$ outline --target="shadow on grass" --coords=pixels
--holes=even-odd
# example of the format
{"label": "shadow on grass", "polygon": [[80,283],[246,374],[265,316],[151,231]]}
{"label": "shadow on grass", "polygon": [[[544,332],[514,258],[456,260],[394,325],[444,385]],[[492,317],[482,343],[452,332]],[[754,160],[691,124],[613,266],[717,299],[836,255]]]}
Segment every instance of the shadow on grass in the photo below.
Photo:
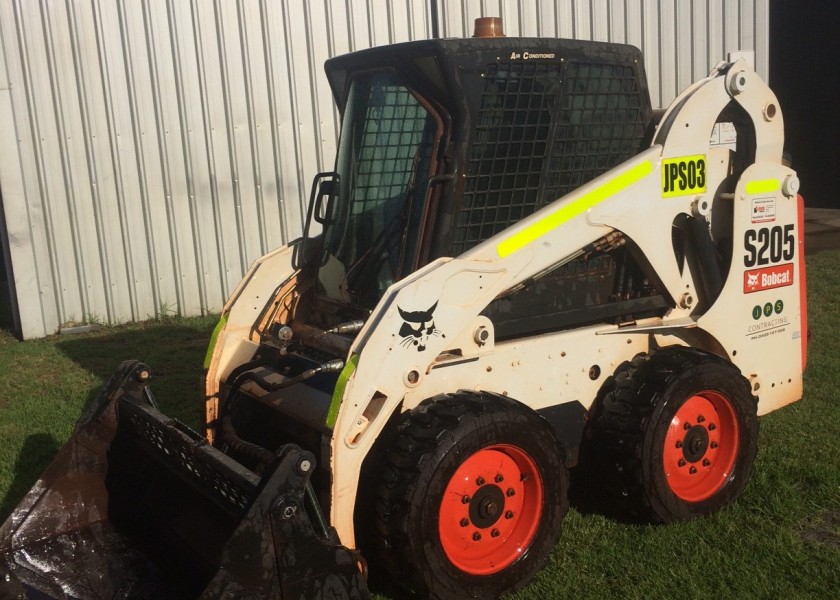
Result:
{"label": "shadow on grass", "polygon": [[8,283],[3,277],[0,271],[0,330],[4,330],[13,336],[15,335],[14,324],[14,317],[13,317],[10,291]]}
{"label": "shadow on grass", "polygon": [[209,319],[173,319],[143,323],[124,327],[106,328],[87,334],[62,337],[55,345],[69,358],[85,369],[105,381],[122,361],[128,359],[138,359],[150,365],[156,373],[170,375],[186,369],[200,371],[209,338],[215,322]]}
{"label": "shadow on grass", "polygon": [[[207,345],[215,323],[214,317],[188,319],[175,318],[124,327],[110,328],[87,334],[62,338],[55,345],[71,360],[104,383],[124,360],[135,359],[142,361],[150,367],[152,375],[150,387],[162,410],[170,416],[181,420],[192,427],[196,427],[202,411],[199,388]],[[89,391],[88,401],[95,396],[100,386]]]}
{"label": "shadow on grass", "polygon": [[569,505],[582,515],[599,515],[618,523],[635,525],[640,524],[639,520],[620,507],[586,466],[578,466],[570,471]]}
{"label": "shadow on grass", "polygon": [[42,473],[53,460],[59,449],[59,445],[57,441],[52,435],[44,433],[37,433],[27,437],[19,453],[13,469],[14,476],[7,492],[0,505],[0,520],[4,521],[24,496],[36,482]]}
{"label": "shadow on grass", "polygon": [[580,460],[577,466],[570,470],[569,489],[569,506],[583,515],[598,515],[620,524],[629,525],[642,525],[648,523],[632,514],[624,507],[620,505],[612,493],[605,488],[604,484],[598,474],[593,454],[597,450],[584,441],[581,451]]}

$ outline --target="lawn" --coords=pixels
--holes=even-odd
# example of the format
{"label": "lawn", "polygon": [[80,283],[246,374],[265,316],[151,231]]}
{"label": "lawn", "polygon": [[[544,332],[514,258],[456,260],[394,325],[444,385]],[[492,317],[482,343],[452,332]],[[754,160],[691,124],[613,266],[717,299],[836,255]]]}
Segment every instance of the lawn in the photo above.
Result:
{"label": "lawn", "polygon": [[[546,569],[524,590],[514,596],[520,599],[571,598],[827,598],[835,596],[840,570],[840,410],[834,387],[840,379],[840,338],[836,331],[840,292],[840,252],[825,252],[808,257],[810,329],[812,334],[804,400],[761,419],[760,448],[750,485],[736,505],[711,517],[680,525],[650,526],[630,523],[592,508],[600,504],[576,493],[562,536]],[[190,319],[169,318],[138,325],[103,329],[92,333],[20,343],[6,329],[0,329],[0,501],[0,520],[7,516],[68,436],[80,411],[123,358],[141,358],[154,368],[153,390],[163,411],[195,426],[200,418],[197,385],[207,340],[215,323],[213,317]],[[400,596],[379,590],[378,599]]]}

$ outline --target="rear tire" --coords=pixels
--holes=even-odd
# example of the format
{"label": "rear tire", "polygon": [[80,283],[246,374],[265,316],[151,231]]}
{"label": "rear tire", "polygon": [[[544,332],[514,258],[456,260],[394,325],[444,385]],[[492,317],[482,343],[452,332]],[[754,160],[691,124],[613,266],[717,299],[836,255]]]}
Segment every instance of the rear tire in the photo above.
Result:
{"label": "rear tire", "polygon": [[716,511],[733,502],[746,486],[756,454],[758,433],[757,406],[747,381],[733,365],[716,356],[692,348],[670,347],[648,356],[638,356],[632,362],[632,367],[617,374],[613,388],[605,396],[596,419],[592,423],[597,467],[604,485],[626,509],[644,519],[666,523],[686,520]]}
{"label": "rear tire", "polygon": [[407,414],[394,448],[387,455],[378,488],[376,519],[381,541],[380,558],[398,584],[435,598],[494,598],[524,586],[544,566],[560,534],[561,522],[567,508],[567,474],[556,439],[549,425],[534,412],[509,398],[483,393],[462,392],[429,400]]}

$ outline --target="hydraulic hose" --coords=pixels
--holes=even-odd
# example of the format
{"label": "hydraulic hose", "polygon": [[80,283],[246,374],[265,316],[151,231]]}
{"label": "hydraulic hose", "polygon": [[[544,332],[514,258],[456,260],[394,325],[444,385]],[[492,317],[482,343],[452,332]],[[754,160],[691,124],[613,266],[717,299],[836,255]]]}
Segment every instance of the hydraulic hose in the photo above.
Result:
{"label": "hydraulic hose", "polygon": [[259,472],[275,458],[275,454],[267,449],[263,447],[240,438],[237,433],[230,416],[225,416],[221,422],[221,438],[229,447],[237,452],[254,459],[258,461],[260,465]]}

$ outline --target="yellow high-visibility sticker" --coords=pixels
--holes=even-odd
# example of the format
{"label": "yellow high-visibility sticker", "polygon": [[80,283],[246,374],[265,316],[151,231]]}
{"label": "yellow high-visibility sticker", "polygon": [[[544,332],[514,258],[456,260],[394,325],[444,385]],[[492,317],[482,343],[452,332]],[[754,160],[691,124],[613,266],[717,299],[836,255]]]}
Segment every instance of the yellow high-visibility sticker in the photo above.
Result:
{"label": "yellow high-visibility sticker", "polygon": [[339,375],[328,412],[326,422],[327,428],[333,429],[335,425],[348,381],[355,371],[358,365],[359,355],[353,354],[350,358]]}
{"label": "yellow high-visibility sticker", "polygon": [[212,360],[219,334],[224,328],[227,322],[228,317],[227,313],[223,313],[213,331],[210,340],[206,353],[203,368],[208,369]]}
{"label": "yellow high-visibility sticker", "polygon": [[661,164],[662,176],[662,197],[664,198],[705,193],[707,181],[707,163],[705,154],[664,159]]}
{"label": "yellow high-visibility sticker", "polygon": [[645,177],[653,171],[653,164],[649,161],[644,161],[591,191],[575,201],[565,205],[515,234],[504,240],[497,245],[497,254],[501,257],[507,257],[553,230]]}
{"label": "yellow high-visibility sticker", "polygon": [[759,194],[772,193],[776,191],[780,188],[780,183],[778,179],[767,179],[765,180],[756,180],[748,182],[745,187],[746,193],[749,195],[755,195]]}

